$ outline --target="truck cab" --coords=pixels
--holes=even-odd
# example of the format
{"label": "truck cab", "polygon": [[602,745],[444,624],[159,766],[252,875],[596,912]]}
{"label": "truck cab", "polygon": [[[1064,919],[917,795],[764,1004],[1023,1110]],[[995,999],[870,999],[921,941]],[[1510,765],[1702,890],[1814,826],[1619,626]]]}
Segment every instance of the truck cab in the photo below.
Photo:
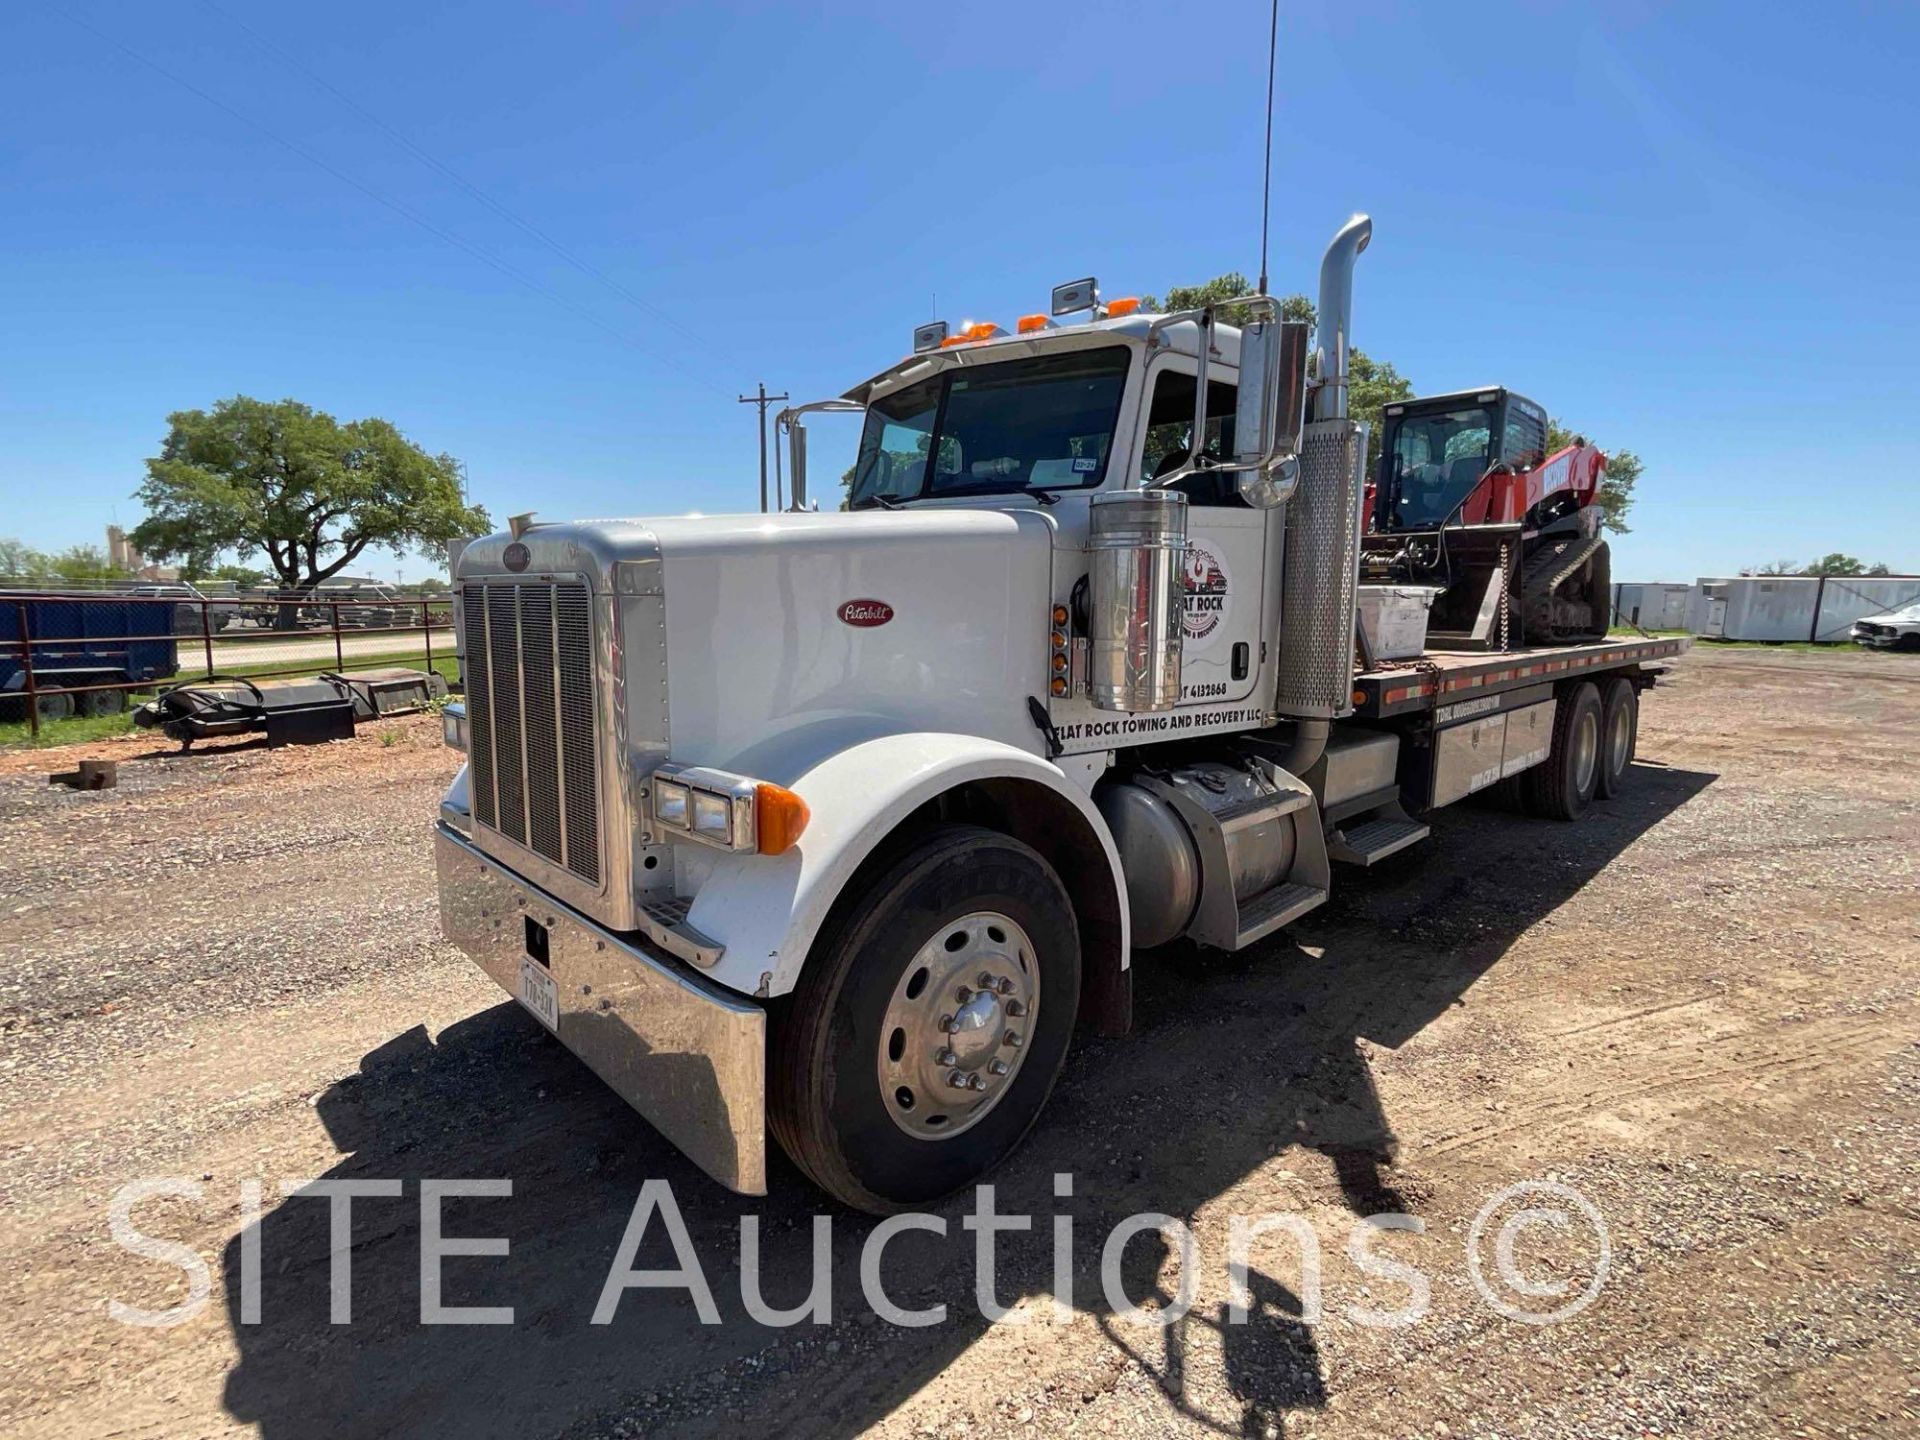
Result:
{"label": "truck cab", "polygon": [[[1096,303],[1078,324],[1056,325],[1052,317],[1026,316],[1014,334],[976,325],[906,359],[847,393],[866,412],[861,442],[848,487],[848,509],[855,513],[961,507],[1024,510],[1042,519],[1058,563],[1051,564],[1050,604],[1084,610],[1084,562],[1093,500],[1101,496],[1161,487],[1185,499],[1187,548],[1181,562],[1181,687],[1175,711],[1199,711],[1248,698],[1262,682],[1265,593],[1270,549],[1277,549],[1285,526],[1245,498],[1226,465],[1233,460],[1242,335],[1236,326],[1211,325],[1202,448],[1193,463],[1199,323],[1141,314],[1133,300]],[[1084,730],[1091,717],[1072,674],[1039,689],[1061,728]]]}

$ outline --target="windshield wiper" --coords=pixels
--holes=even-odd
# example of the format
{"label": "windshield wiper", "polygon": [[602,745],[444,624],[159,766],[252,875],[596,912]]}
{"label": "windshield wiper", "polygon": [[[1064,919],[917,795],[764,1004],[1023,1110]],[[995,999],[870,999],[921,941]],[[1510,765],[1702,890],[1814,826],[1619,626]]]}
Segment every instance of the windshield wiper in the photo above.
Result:
{"label": "windshield wiper", "polygon": [[856,509],[870,508],[875,505],[891,511],[903,508],[901,502],[894,497],[883,494],[873,494],[855,503],[849,508]]}
{"label": "windshield wiper", "polygon": [[963,498],[1003,494],[1026,494],[1034,497],[1047,507],[1058,503],[1058,497],[1049,490],[1019,482],[1005,483],[988,482],[974,485],[941,488],[931,492],[933,497],[948,498]]}

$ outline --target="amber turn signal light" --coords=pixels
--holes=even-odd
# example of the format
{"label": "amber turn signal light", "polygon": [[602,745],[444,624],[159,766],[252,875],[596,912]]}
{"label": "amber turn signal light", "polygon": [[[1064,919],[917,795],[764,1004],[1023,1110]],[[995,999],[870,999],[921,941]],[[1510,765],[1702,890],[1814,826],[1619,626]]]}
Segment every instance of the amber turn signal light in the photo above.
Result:
{"label": "amber turn signal light", "polygon": [[799,795],[781,786],[762,781],[756,787],[755,834],[758,853],[772,855],[784,853],[798,841],[810,819],[810,809]]}

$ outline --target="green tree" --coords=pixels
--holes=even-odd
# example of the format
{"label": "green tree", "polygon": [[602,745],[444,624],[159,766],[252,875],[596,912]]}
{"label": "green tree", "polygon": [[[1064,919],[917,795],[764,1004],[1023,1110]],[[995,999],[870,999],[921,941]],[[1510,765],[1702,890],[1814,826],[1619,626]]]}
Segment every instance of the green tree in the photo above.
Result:
{"label": "green tree", "polygon": [[1854,557],[1841,552],[1832,552],[1803,566],[1792,560],[1778,560],[1744,568],[1740,573],[1747,576],[1816,577],[1822,576],[1837,577],[1859,576],[1878,577],[1892,575],[1891,569],[1884,561],[1868,565]]}
{"label": "green tree", "polygon": [[105,551],[98,546],[76,545],[44,558],[46,569],[64,581],[76,582],[123,578],[128,577],[132,572],[111,563]]}
{"label": "green tree", "polygon": [[49,558],[43,553],[16,538],[0,536],[0,575],[28,578],[50,574]]}
{"label": "green tree", "polygon": [[292,400],[270,403],[238,395],[206,409],[175,412],[160,454],[146,461],[147,478],[137,493],[149,513],[130,538],[140,550],[155,557],[181,557],[205,571],[219,552],[265,556],[282,587],[305,592],[348,566],[370,546],[434,553],[445,541],[491,528],[484,508],[465,504],[460,463],[448,454],[433,455],[407,439],[387,420],[372,418],[342,424],[333,416]]}
{"label": "green tree", "polygon": [[1841,552],[1831,552],[1808,565],[1803,573],[1810,576],[1860,576],[1889,573],[1885,565],[1868,566],[1856,558]]}
{"label": "green tree", "polygon": [[1390,362],[1375,360],[1356,347],[1350,355],[1348,407],[1351,418],[1369,426],[1368,475],[1371,476],[1382,452],[1384,429],[1384,407],[1388,404],[1414,398],[1413,384],[1398,372]]}
{"label": "green tree", "polygon": [[265,589],[272,577],[269,572],[255,568],[236,564],[223,564],[213,567],[207,578],[231,583],[240,591],[244,592]]}
{"label": "green tree", "polygon": [[[1625,523],[1625,517],[1633,502],[1635,486],[1642,472],[1643,462],[1633,451],[1610,451],[1601,446],[1607,460],[1596,504],[1601,511],[1603,527],[1611,533],[1629,534],[1632,528]],[[1556,419],[1550,419],[1547,447],[1549,454],[1586,439]]]}

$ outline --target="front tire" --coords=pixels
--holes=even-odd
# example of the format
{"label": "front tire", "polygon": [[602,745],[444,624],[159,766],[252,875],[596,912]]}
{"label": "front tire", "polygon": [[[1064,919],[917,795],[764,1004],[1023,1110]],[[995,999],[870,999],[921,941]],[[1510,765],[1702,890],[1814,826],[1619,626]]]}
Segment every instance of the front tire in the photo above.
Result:
{"label": "front tire", "polygon": [[1601,764],[1601,701],[1596,687],[1590,682],[1583,681],[1560,694],[1548,758],[1524,773],[1524,791],[1528,810],[1537,817],[1564,820],[1577,819],[1587,809],[1596,792]]}
{"label": "front tire", "polygon": [[1042,1110],[1065,1059],[1077,1015],[1081,951],[1073,908],[1056,873],[1036,851],[1009,836],[971,825],[945,824],[919,834],[824,931],[772,1035],[769,1071],[769,1126],[785,1151],[819,1187],[853,1208],[883,1214],[933,1202],[977,1180],[1018,1146]]}

